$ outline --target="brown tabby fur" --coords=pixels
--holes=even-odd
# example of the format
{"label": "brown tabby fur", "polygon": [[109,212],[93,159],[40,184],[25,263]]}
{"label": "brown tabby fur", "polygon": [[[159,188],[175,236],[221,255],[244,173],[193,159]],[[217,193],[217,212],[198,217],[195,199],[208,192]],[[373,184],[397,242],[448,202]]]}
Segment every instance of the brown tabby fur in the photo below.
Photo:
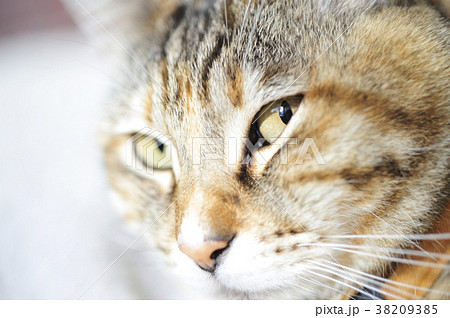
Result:
{"label": "brown tabby fur", "polygon": [[[102,131],[106,161],[112,185],[118,194],[126,217],[147,228],[149,240],[166,253],[168,260],[184,278],[194,273],[196,280],[212,282],[214,297],[263,298],[348,298],[348,286],[360,291],[368,285],[361,275],[351,274],[341,266],[379,277],[387,277],[396,267],[391,257],[401,257],[393,251],[414,249],[421,240],[408,240],[409,236],[428,233],[447,205],[449,197],[450,133],[450,44],[448,19],[425,1],[306,1],[271,1],[200,1],[135,1],[131,4],[112,4],[129,13],[125,28],[113,16],[100,21],[122,47],[113,49],[114,43],[105,46],[123,68],[119,87],[114,91]],[[199,137],[217,138],[207,149],[217,154],[227,154],[227,137],[247,138],[253,120],[263,105],[278,99],[299,94],[305,95],[302,104],[288,126],[285,137],[298,138],[298,145],[273,145],[260,150],[270,153],[268,163],[229,164],[226,159],[205,161],[198,165],[193,163],[194,138]],[[128,138],[147,126],[166,134],[177,153],[178,162],[173,170],[144,176],[124,163],[125,144]],[[204,272],[178,250],[176,244],[183,222],[193,213],[210,232],[234,241],[221,257],[215,275]],[[295,164],[304,138],[313,138],[326,163],[322,165],[313,160],[305,160],[302,165]],[[360,255],[332,244],[350,244],[368,253]],[[450,291],[447,284],[433,297],[446,298]],[[239,163],[249,152],[240,144]],[[288,147],[287,165],[282,162],[281,152]],[[91,10],[93,16],[102,16],[103,10]],[[131,5],[140,6],[141,10],[126,10]],[[410,294],[400,294],[400,298],[415,298]]]}

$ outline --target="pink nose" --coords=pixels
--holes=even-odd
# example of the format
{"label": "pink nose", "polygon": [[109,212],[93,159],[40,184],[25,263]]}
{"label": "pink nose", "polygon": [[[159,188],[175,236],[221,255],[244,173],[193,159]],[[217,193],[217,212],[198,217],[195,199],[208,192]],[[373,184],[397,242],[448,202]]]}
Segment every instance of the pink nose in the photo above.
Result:
{"label": "pink nose", "polygon": [[228,241],[206,241],[198,247],[194,248],[184,244],[179,244],[179,249],[185,254],[192,259],[203,269],[210,272],[214,271],[216,263],[216,258],[226,249],[228,245]]}

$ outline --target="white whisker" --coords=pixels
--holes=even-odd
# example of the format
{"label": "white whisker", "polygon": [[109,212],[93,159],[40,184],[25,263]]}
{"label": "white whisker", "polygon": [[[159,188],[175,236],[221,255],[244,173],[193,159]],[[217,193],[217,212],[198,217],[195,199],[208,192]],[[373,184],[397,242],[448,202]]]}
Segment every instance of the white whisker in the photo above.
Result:
{"label": "white whisker", "polygon": [[386,278],[363,272],[359,270],[357,270],[341,264],[337,264],[333,262],[326,260],[323,261],[333,265],[338,266],[352,272],[360,273],[362,275],[367,276],[380,281],[384,283],[389,284],[395,285],[407,288],[426,291],[431,291],[436,292],[443,295],[450,295],[450,292],[449,292],[433,289],[422,287],[410,284],[403,283],[396,281],[391,280]]}
{"label": "white whisker", "polygon": [[[319,286],[324,287],[328,289],[330,289],[337,292],[339,294],[345,294],[349,299],[352,295],[345,293],[338,289],[320,282],[311,278],[303,278],[305,277],[301,278],[305,281],[310,282]],[[324,294],[326,293],[318,291],[323,295],[326,295]],[[310,273],[315,271],[313,271],[313,270],[309,270]],[[317,290],[316,291],[317,293]]]}
{"label": "white whisker", "polygon": [[424,234],[402,235],[380,234],[353,235],[337,235],[325,236],[328,238],[343,238],[354,239],[360,238],[383,239],[402,239],[406,237],[410,240],[450,240],[450,233],[439,233],[437,234]]}
{"label": "white whisker", "polygon": [[390,254],[396,254],[413,256],[424,257],[428,257],[434,259],[438,258],[450,261],[450,255],[442,253],[438,253],[428,252],[424,253],[420,251],[407,249],[389,248],[375,246],[355,245],[344,244],[334,243],[308,243],[308,246],[318,246],[335,247],[355,249],[371,250],[378,251],[388,252]]}
{"label": "white whisker", "polygon": [[[396,298],[401,299],[397,296],[388,292],[377,287],[372,286],[375,285],[379,286],[383,284],[383,283],[369,277],[364,277],[366,276],[361,274],[364,272],[353,271],[357,276],[356,278],[363,281],[364,282],[371,284],[372,285],[366,288],[377,292],[381,294],[387,295],[393,298]],[[333,263],[332,262],[333,266],[326,265],[319,262],[313,262],[319,266],[325,267],[331,269],[329,270],[334,270],[339,272],[341,273],[346,271],[335,267],[341,265],[339,264]],[[385,286],[390,288],[388,288],[388,289],[404,294],[412,298],[418,298],[414,295],[406,291],[396,287],[392,286]]]}
{"label": "white whisker", "polygon": [[[318,276],[345,286],[347,287],[355,290],[362,294],[363,294],[375,300],[378,299],[373,295],[355,286],[350,285],[346,283],[335,279],[331,277],[320,274],[313,271],[308,270],[304,270],[307,272],[311,274],[316,275]],[[336,276],[338,276],[337,274]]]}
{"label": "white whisker", "polygon": [[331,247],[332,249],[351,253],[360,255],[364,255],[372,257],[389,261],[393,262],[402,263],[414,266],[420,266],[436,268],[450,268],[450,265],[437,263],[433,263],[427,262],[408,259],[394,257],[377,255],[376,254],[353,250],[342,248]]}
{"label": "white whisker", "polygon": [[[406,237],[405,236],[404,234],[400,233],[397,229],[380,217],[375,213],[373,211],[369,210],[370,213],[378,219],[385,224],[390,228],[396,233],[400,236],[400,238],[405,240],[419,249],[425,253],[427,253],[427,251],[426,251],[416,243]],[[429,257],[432,258],[434,257]]]}
{"label": "white whisker", "polygon": [[[323,296],[326,296],[326,294],[322,291],[315,289],[308,288],[295,282],[291,282],[290,285],[294,286],[294,287],[302,289],[307,291],[314,295],[319,294]],[[323,284],[321,284],[321,283],[309,278],[303,277],[302,278],[301,276],[300,281],[309,282],[315,284],[322,285],[325,287],[330,287]],[[341,292],[337,290],[336,290],[334,291]]]}
{"label": "white whisker", "polygon": [[248,12],[251,2],[251,0],[249,0],[245,10],[243,19],[242,24],[239,35],[238,43],[237,43],[239,48],[240,47],[242,42],[241,43],[243,31]]}
{"label": "white whisker", "polygon": [[226,0],[223,0],[224,10],[225,27],[226,31],[227,43],[228,48],[230,45],[229,38],[228,21],[227,15],[228,15],[227,11],[227,7]]}

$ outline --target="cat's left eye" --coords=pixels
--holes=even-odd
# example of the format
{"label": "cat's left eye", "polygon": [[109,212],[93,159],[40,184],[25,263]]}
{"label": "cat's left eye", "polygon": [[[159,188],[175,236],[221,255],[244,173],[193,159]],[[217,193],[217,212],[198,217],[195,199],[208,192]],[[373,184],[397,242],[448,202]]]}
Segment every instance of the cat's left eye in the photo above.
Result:
{"label": "cat's left eye", "polygon": [[170,152],[169,146],[163,143],[157,139],[146,135],[142,135],[134,141],[133,145],[135,154],[140,161],[146,166],[153,169],[158,170],[164,170],[171,169],[172,167],[171,153]]}
{"label": "cat's left eye", "polygon": [[273,143],[281,134],[300,105],[304,95],[299,95],[278,100],[270,103],[263,107],[257,115],[256,118],[256,132],[269,143]]}

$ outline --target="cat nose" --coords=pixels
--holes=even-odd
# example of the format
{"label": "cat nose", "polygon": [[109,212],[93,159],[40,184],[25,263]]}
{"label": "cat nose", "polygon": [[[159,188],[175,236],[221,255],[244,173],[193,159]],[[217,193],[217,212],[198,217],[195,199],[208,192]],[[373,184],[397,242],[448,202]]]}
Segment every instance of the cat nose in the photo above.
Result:
{"label": "cat nose", "polygon": [[180,250],[194,261],[201,268],[206,271],[213,272],[215,268],[216,262],[217,257],[221,254],[228,248],[229,244],[229,240],[222,240],[210,240],[204,241],[201,245],[194,247],[190,246],[186,244],[178,244]]}

